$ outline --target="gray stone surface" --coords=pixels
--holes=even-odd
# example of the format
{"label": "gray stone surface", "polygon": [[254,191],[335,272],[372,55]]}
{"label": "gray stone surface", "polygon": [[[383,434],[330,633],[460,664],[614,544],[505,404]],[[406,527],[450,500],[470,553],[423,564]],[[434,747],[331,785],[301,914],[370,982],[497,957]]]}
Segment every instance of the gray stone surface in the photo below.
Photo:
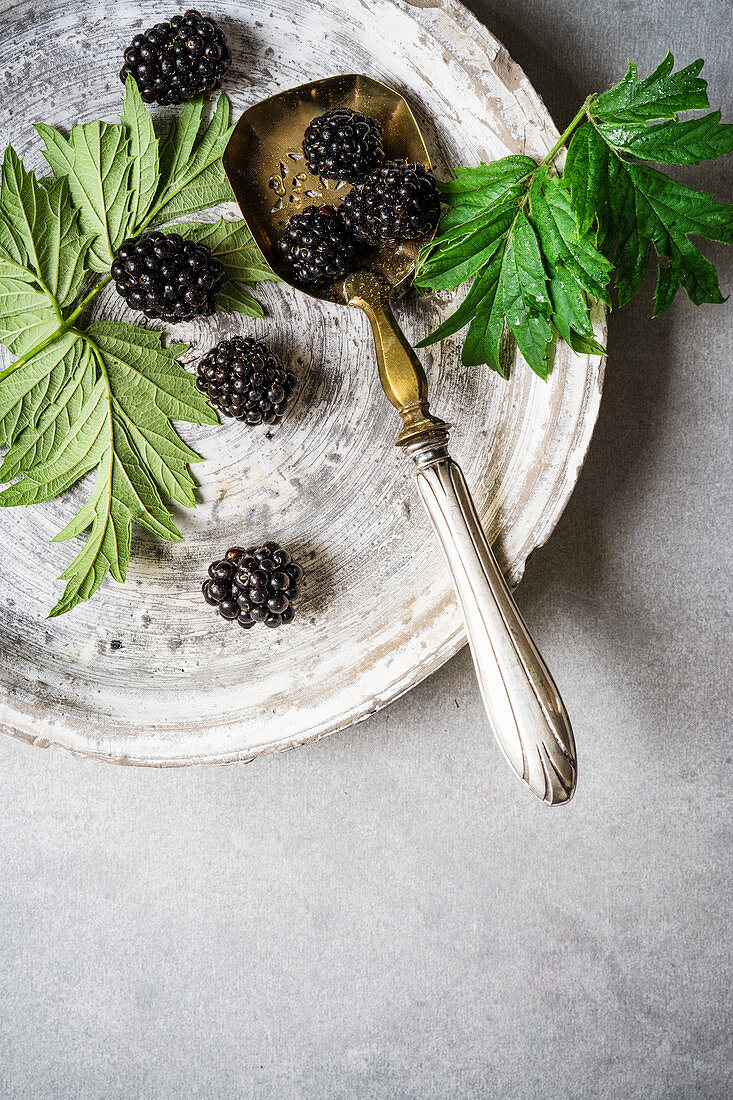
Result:
{"label": "gray stone surface", "polygon": [[[362,725],[307,749],[240,767],[155,773],[105,767],[0,740],[0,1095],[4,1098],[443,1098],[447,1097],[716,1098],[731,1095],[730,1014],[730,708],[726,621],[730,435],[731,308],[695,308],[681,298],[663,319],[650,324],[650,286],[639,299],[611,319],[609,369],[599,425],[579,486],[550,544],[534,556],[518,596],[560,684],[575,726],[581,762],[579,793],[566,811],[549,812],[523,792],[490,743],[466,651],[411,695]],[[500,0],[473,5],[525,68],[561,125],[590,88],[612,81],[630,54],[646,70],[670,45],[681,62],[705,55],[712,101],[732,113],[726,2]],[[730,168],[716,163],[695,176],[730,200]],[[721,248],[710,250],[730,291],[733,271]]]}

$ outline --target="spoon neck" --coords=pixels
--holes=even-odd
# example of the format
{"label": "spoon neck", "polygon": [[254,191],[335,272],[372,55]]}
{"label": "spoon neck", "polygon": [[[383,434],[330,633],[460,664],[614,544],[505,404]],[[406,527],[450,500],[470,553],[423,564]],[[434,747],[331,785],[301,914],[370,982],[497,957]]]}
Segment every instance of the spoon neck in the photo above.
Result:
{"label": "spoon neck", "polygon": [[374,272],[358,272],[347,279],[344,286],[347,303],[362,309],[369,319],[374,338],[380,379],[384,392],[403,420],[403,427],[397,439],[397,446],[408,446],[423,437],[435,437],[437,433],[444,433],[447,440],[448,425],[429,411],[427,379],[423,367],[399,326],[392,312],[389,302],[390,287],[386,280]]}

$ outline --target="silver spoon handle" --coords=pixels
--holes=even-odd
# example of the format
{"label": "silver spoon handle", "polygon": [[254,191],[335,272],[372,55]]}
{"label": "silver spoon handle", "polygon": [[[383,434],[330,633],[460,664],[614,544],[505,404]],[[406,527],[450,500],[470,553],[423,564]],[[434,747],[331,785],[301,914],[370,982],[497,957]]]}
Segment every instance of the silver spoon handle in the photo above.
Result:
{"label": "silver spoon handle", "polygon": [[577,768],[574,739],[568,716],[553,680],[520,613],[488,543],[460,467],[449,456],[445,442],[439,438],[431,445],[424,441],[405,447],[417,464],[417,486],[439,540],[461,605],[478,681],[491,727],[503,752],[515,772],[540,799],[551,806],[567,802],[574,794]]}

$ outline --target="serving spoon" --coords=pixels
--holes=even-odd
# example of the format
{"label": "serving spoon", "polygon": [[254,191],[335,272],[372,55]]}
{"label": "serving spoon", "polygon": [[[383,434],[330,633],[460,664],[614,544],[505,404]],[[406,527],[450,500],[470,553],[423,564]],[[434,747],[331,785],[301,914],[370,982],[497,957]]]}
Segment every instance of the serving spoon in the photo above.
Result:
{"label": "serving spoon", "polygon": [[575,745],[569,719],[554,682],[521,615],[486,538],[462,472],[448,452],[450,425],[429,411],[426,374],[389,308],[390,294],[405,287],[413,273],[420,249],[432,236],[365,253],[358,269],[325,290],[297,285],[275,246],[289,216],[309,205],[335,204],[346,192],[346,186],[310,175],[302,153],[303,132],[313,118],[332,108],[352,108],[377,119],[383,127],[386,157],[430,164],[427,148],[411,109],[403,97],[384,84],[362,75],[347,75],[324,79],[276,94],[248,109],[241,117],[224,152],[223,164],[244,218],[268,265],[287,283],[309,296],[360,308],[369,318],[374,337],[380,379],[384,392],[403,420],[396,442],[415,462],[417,487],[438,538],[459,599],[481,693],[492,730],[509,764],[535,795],[550,806],[566,803],[574,794],[577,771]]}

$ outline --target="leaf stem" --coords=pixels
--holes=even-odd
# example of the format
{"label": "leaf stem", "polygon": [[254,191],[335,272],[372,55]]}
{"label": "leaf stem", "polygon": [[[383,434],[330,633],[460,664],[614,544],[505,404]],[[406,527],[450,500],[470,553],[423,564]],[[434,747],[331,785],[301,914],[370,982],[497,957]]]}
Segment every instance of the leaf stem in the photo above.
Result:
{"label": "leaf stem", "polygon": [[589,112],[590,105],[595,98],[595,92],[587,97],[583,105],[564,132],[562,133],[550,151],[540,163],[540,166],[550,165],[558,153],[566,144],[569,138],[577,127],[581,124],[585,117],[590,117]]}
{"label": "leaf stem", "polygon": [[0,373],[0,382],[26,363],[67,332],[73,329],[74,323],[86,307],[93,299],[111,280],[111,275],[107,275],[92,287],[86,296],[56,330],[47,337],[21,356],[8,367]]}

